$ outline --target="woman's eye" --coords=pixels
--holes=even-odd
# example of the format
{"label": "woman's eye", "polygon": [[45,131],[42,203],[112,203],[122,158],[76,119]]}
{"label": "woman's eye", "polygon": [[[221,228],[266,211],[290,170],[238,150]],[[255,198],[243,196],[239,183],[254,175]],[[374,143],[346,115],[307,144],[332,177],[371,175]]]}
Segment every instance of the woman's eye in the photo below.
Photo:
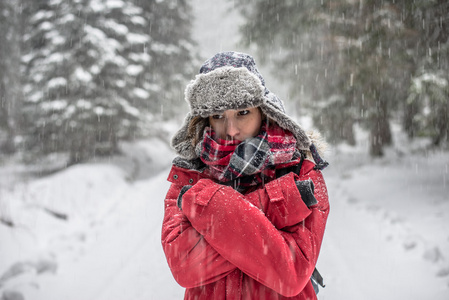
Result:
{"label": "woman's eye", "polygon": [[221,115],[212,115],[212,119],[217,119],[215,120],[221,119],[224,117]]}
{"label": "woman's eye", "polygon": [[241,110],[243,111],[239,111],[238,114],[241,116],[249,114],[251,112],[248,110]]}

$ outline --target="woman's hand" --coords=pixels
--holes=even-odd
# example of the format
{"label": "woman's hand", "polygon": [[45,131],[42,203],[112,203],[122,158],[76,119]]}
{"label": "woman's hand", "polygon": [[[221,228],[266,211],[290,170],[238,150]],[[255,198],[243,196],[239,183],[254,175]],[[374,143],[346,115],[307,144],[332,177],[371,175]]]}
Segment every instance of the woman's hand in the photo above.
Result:
{"label": "woman's hand", "polygon": [[307,180],[299,181],[295,181],[295,183],[300,193],[302,199],[307,206],[308,207],[310,207],[317,204],[317,200],[314,195],[314,185],[313,180],[309,179]]}

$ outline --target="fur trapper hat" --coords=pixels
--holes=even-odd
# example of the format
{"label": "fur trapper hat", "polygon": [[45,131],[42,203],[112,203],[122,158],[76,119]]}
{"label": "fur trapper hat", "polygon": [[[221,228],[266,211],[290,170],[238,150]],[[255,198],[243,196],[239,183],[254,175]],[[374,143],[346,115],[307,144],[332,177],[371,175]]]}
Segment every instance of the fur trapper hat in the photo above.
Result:
{"label": "fur trapper hat", "polygon": [[283,102],[265,86],[265,81],[257,69],[253,58],[247,54],[235,52],[221,52],[212,57],[203,64],[198,75],[187,86],[185,92],[185,99],[191,107],[181,128],[172,139],[172,146],[180,156],[189,159],[197,158],[192,140],[188,138],[188,126],[193,117],[200,116],[205,118],[214,114],[219,114],[229,109],[241,109],[249,107],[260,107],[264,114],[275,121],[281,127],[293,133],[297,141],[297,149],[310,151],[311,140],[302,127],[286,115]]}

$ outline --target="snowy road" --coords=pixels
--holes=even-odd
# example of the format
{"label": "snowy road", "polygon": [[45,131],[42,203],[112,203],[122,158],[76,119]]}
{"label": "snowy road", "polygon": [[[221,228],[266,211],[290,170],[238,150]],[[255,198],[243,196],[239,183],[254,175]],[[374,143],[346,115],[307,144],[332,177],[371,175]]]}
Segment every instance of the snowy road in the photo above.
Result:
{"label": "snowy road", "polygon": [[[331,191],[332,206],[322,251],[318,266],[325,277],[327,286],[320,295],[320,299],[340,299],[353,300],[362,299],[366,300],[375,299],[429,299],[429,287],[435,290],[436,279],[431,273],[430,265],[420,257],[406,252],[404,248],[392,241],[389,234],[394,232],[395,224],[389,224],[383,217],[379,209],[356,206],[350,203],[350,196],[338,187],[338,180],[329,177],[328,184]],[[441,297],[432,299],[447,299],[448,292],[446,287],[446,292]]]}
{"label": "snowy road", "polygon": [[[418,155],[402,160],[386,159],[364,165],[371,160],[365,157],[358,168],[351,165],[351,155],[346,156],[346,161],[338,161],[343,157],[335,157],[334,164],[325,175],[330,195],[331,209],[321,255],[318,266],[326,280],[327,286],[320,295],[320,299],[417,299],[449,299],[448,264],[445,257],[449,251],[449,223],[446,215],[449,207],[449,191],[447,181],[447,167],[438,162],[448,161],[448,154],[435,154],[435,157],[428,158]],[[411,172],[417,164],[421,165],[421,172]],[[352,164],[357,165],[357,159]],[[424,184],[421,178],[426,178]],[[434,192],[429,194],[430,188]]]}

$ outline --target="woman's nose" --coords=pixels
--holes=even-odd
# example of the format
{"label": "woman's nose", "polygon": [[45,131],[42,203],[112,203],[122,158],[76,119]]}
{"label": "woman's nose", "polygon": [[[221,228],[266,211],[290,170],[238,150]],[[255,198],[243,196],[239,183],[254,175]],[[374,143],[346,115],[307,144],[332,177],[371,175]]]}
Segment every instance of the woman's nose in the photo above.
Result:
{"label": "woman's nose", "polygon": [[236,125],[235,121],[228,119],[226,122],[226,138],[229,139],[235,139],[238,134],[239,134],[239,130],[237,126]]}

